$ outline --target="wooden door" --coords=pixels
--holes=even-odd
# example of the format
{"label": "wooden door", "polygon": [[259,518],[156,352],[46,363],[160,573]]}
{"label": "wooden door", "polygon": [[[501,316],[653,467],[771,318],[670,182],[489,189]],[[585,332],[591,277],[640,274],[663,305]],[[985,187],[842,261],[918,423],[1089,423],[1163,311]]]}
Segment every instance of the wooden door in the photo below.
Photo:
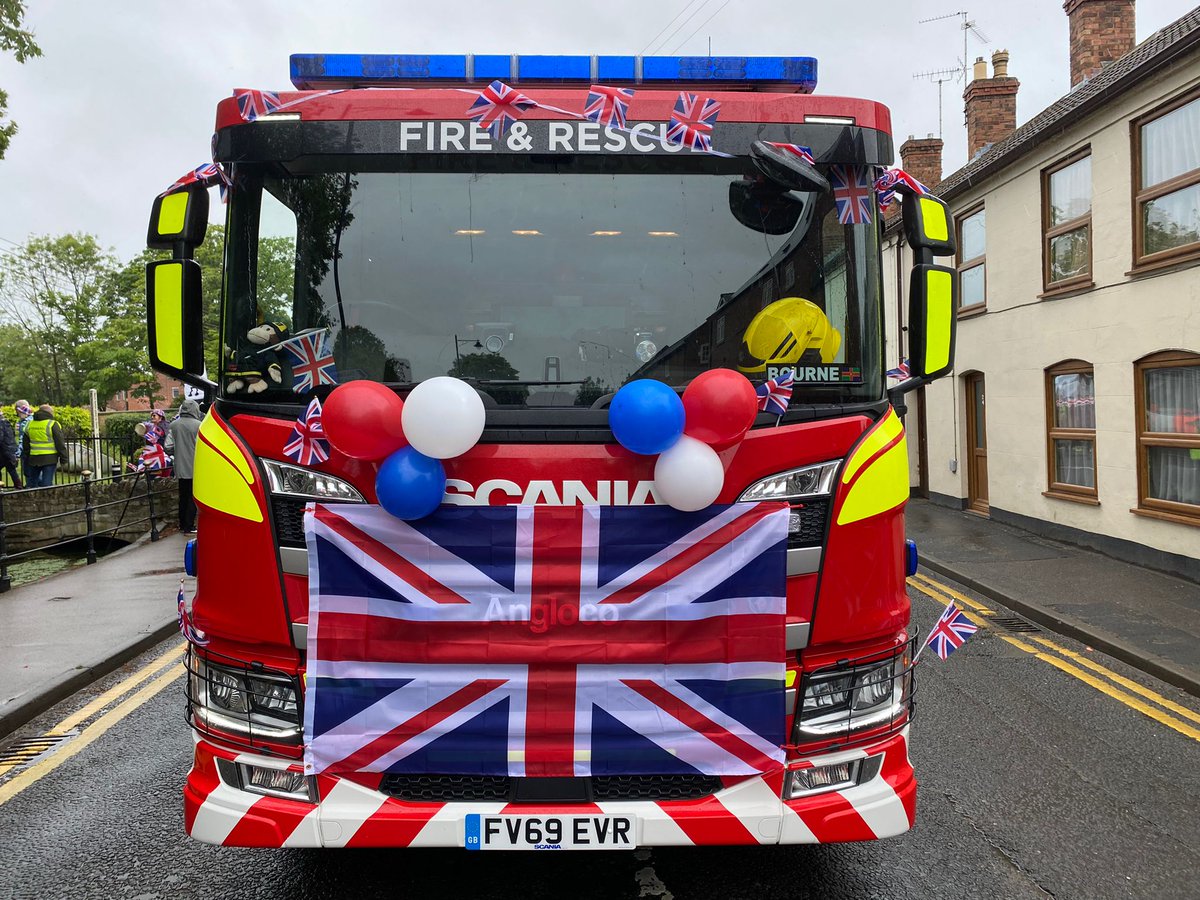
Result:
{"label": "wooden door", "polygon": [[967,411],[968,447],[968,508],[986,514],[989,508],[988,500],[987,450],[985,400],[985,382],[983,373],[973,373],[965,377],[966,387],[965,398]]}

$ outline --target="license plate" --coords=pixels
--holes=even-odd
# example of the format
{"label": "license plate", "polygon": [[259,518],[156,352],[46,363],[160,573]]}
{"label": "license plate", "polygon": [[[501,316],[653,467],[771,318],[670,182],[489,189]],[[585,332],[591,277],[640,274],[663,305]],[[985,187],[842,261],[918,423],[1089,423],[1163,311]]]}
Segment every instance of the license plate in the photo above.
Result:
{"label": "license plate", "polygon": [[536,815],[495,815],[467,814],[465,824],[465,847],[469,850],[595,850],[634,849],[636,845],[633,816],[590,815],[554,816]]}

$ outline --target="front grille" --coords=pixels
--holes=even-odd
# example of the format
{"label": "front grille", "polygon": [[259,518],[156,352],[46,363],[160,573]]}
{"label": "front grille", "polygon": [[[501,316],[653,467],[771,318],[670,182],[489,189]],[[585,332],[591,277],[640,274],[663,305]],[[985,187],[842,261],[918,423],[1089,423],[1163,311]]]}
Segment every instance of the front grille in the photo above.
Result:
{"label": "front grille", "polygon": [[799,515],[800,530],[789,532],[788,546],[793,547],[808,547],[821,546],[824,542],[829,504],[830,500],[816,500],[793,504],[791,508],[792,513]]}
{"label": "front grille", "polygon": [[275,495],[271,497],[272,510],[279,544],[286,547],[305,547],[305,541],[303,516],[305,507],[309,500],[302,498]]}
{"label": "front grille", "polygon": [[516,803],[570,803],[633,800],[685,800],[702,798],[721,790],[721,779],[715,776],[653,775],[597,776],[589,778],[553,779],[562,783],[562,796],[558,797],[540,785],[533,791],[527,791],[528,783],[548,780],[476,775],[386,775],[380,784],[380,792],[397,799],[413,802],[457,802],[486,801]]}

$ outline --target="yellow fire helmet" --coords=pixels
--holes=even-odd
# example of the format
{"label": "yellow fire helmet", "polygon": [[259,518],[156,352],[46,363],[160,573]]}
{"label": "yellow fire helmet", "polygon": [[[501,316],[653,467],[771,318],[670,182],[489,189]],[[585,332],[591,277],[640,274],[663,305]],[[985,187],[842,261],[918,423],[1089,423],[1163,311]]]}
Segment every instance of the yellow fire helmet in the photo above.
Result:
{"label": "yellow fire helmet", "polygon": [[737,369],[746,374],[763,374],[768,366],[796,364],[807,349],[811,348],[819,350],[822,363],[832,363],[835,359],[841,346],[842,336],[830,323],[823,311],[810,301],[795,296],[773,302],[757,314],[744,332]]}

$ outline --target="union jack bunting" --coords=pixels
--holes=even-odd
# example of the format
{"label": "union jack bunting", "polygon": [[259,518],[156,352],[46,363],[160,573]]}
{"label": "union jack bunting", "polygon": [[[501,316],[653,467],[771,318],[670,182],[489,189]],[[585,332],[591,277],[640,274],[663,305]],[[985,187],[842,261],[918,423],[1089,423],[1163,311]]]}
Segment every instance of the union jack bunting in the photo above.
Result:
{"label": "union jack bunting", "polygon": [[894,201],[895,195],[895,188],[898,184],[902,184],[916,194],[927,194],[930,190],[902,169],[892,168],[883,171],[874,181],[874,186],[881,211],[886,211]]}
{"label": "union jack bunting", "polygon": [[685,514],[667,507],[557,506],[445,507],[416,523],[399,520],[377,506],[313,504],[305,515],[310,566],[305,770],[578,777],[609,774],[753,774],[782,767],[787,506],[770,502],[723,505]]}
{"label": "union jack bunting", "polygon": [[159,196],[164,196],[190,184],[199,183],[209,187],[216,183],[221,189],[222,200],[224,199],[226,190],[231,183],[229,177],[218,163],[208,163],[197,167],[181,176]]}
{"label": "union jack bunting", "polygon": [[933,628],[926,642],[940,659],[945,660],[954,650],[963,645],[968,638],[978,630],[977,626],[970,621],[962,611],[958,609],[956,603],[952,601],[948,605]]}
{"label": "union jack bunting", "polygon": [[685,91],[680,93],[673,109],[665,136],[667,140],[688,146],[695,150],[709,151],[712,145],[711,134],[720,110],[720,103],[714,99],[702,97]]}
{"label": "union jack bunting", "polygon": [[832,185],[839,223],[844,224],[862,224],[870,221],[872,213],[870,204],[871,188],[867,168],[848,165],[835,165],[830,168],[829,179]]}
{"label": "union jack bunting", "polygon": [[283,449],[284,455],[301,465],[307,466],[326,461],[329,457],[329,442],[324,436],[322,420],[322,408],[318,398],[313,397],[304,413],[294,424],[292,434]]}
{"label": "union jack bunting", "polygon": [[329,329],[320,330],[294,336],[280,343],[278,347],[286,353],[292,368],[293,378],[292,390],[297,393],[302,393],[322,384],[338,384],[338,378]]}
{"label": "union jack bunting", "polygon": [[910,378],[909,360],[906,358],[901,360],[897,367],[890,369],[886,372],[887,377],[902,380]]}
{"label": "union jack bunting", "polygon": [[629,104],[635,93],[634,89],[612,87],[600,85],[592,85],[587,98],[583,115],[588,119],[606,126],[621,129],[625,129]]}
{"label": "union jack bunting", "polygon": [[522,118],[527,110],[538,104],[499,80],[495,80],[480,92],[472,106],[468,110],[468,116],[490,132],[494,140],[500,140],[514,122]]}
{"label": "union jack bunting", "polygon": [[798,157],[810,164],[814,164],[814,158],[810,148],[800,145],[790,143],[772,142],[766,142],[771,146]]}
{"label": "union jack bunting", "polygon": [[247,89],[234,89],[234,97],[236,98],[240,117],[247,122],[253,122],[258,118],[269,114],[277,110],[283,105],[278,94],[270,91]]}
{"label": "union jack bunting", "polygon": [[779,416],[785,415],[793,393],[794,373],[792,369],[785,369],[774,378],[768,380],[764,383],[756,386],[756,393],[758,397],[758,409]]}
{"label": "union jack bunting", "polygon": [[210,642],[205,633],[196,628],[187,609],[184,590],[184,584],[181,578],[177,601],[177,618],[179,629],[187,641],[198,646],[205,646]]}
{"label": "union jack bunting", "polygon": [[155,471],[164,469],[172,465],[172,460],[163,447],[155,442],[145,447],[137,465],[137,471]]}

